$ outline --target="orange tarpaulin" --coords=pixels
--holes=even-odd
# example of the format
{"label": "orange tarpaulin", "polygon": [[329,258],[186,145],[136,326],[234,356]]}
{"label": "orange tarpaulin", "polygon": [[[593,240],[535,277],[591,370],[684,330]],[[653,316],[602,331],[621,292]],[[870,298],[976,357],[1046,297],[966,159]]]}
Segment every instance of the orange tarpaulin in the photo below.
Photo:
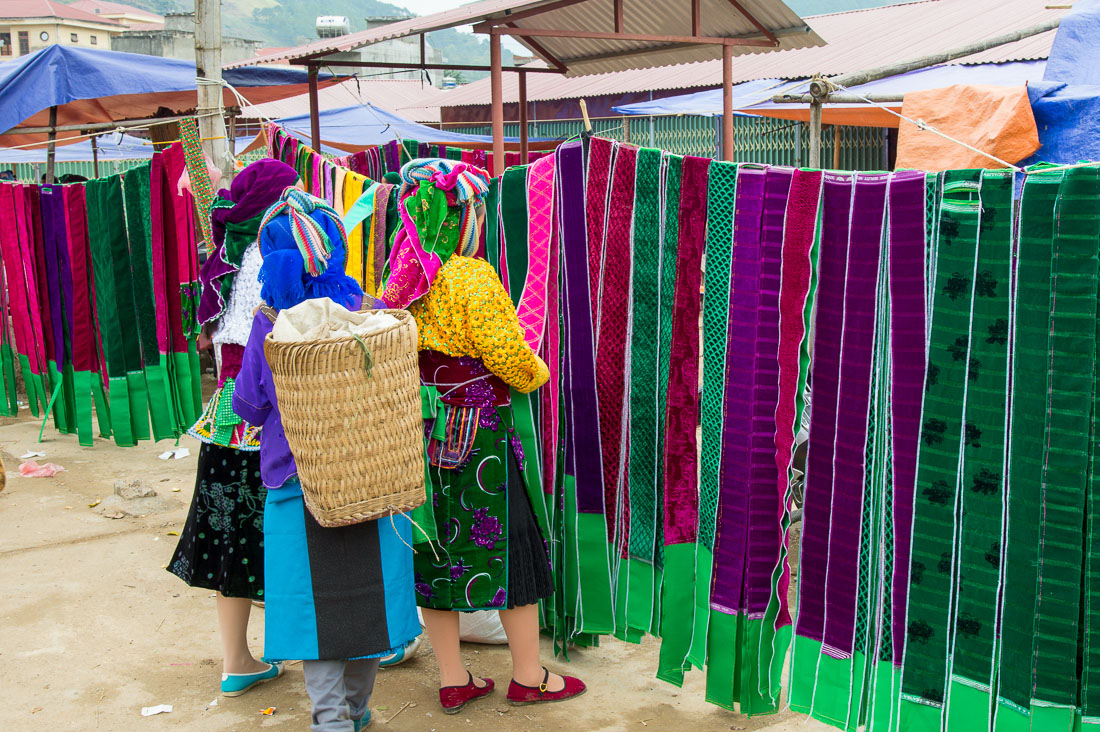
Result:
{"label": "orange tarpaulin", "polygon": [[[1040,146],[1036,124],[1025,86],[1006,87],[1002,86],[958,85],[932,90],[910,92],[905,95],[902,112],[908,118],[921,121],[947,135],[1013,164],[1033,154]],[[899,131],[896,167],[936,171],[973,168],[1004,168],[991,159],[908,122],[902,122]]]}

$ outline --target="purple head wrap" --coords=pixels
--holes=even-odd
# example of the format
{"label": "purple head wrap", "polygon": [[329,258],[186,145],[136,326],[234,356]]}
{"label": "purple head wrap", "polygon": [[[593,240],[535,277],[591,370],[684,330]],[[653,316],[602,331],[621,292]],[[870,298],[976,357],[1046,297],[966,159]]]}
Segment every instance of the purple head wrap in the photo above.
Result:
{"label": "purple head wrap", "polygon": [[[295,185],[299,179],[298,173],[289,165],[273,159],[262,159],[249,165],[238,174],[228,190],[222,189],[217,193],[222,202],[216,202],[211,212],[211,219],[215,250],[207,259],[199,273],[202,289],[197,315],[199,322],[204,324],[220,316],[226,303],[222,296],[225,278],[235,276],[239,269],[241,251],[234,255],[225,249],[226,227],[242,224],[260,216],[277,201],[285,189]],[[223,202],[230,202],[233,206],[226,206]]]}

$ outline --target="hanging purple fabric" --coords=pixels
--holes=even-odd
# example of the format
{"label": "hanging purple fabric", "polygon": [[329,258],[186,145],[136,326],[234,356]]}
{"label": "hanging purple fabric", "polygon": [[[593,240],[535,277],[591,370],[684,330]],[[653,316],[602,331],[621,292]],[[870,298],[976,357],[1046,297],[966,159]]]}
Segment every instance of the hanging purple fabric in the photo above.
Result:
{"label": "hanging purple fabric", "polygon": [[925,347],[925,173],[910,171],[894,174],[889,187],[889,252],[891,356],[891,408],[894,541],[892,591],[892,622],[893,662],[897,669],[901,667],[905,637],[909,560],[917,459],[927,358]]}
{"label": "hanging purple fabric", "polygon": [[669,383],[665,419],[667,427],[664,461],[664,490],[663,515],[665,544],[694,543],[698,535],[698,459],[697,430],[700,414],[699,398],[700,340],[699,322],[701,305],[702,256],[705,244],[708,171],[711,159],[687,156],[683,160],[679,222],[679,235],[673,315],[673,333],[670,351]]}
{"label": "hanging purple fabric", "polygon": [[753,361],[744,356],[755,349],[758,312],[758,287],[761,263],[760,248],[766,177],[765,169],[742,166],[738,173],[734,219],[727,357],[727,381],[724,400],[723,450],[720,469],[718,507],[715,537],[711,605],[715,609],[732,615],[744,610],[743,589],[747,538],[748,494],[751,476],[749,460],[752,438]]}
{"label": "hanging purple fabric", "polygon": [[844,405],[843,412],[838,412],[834,461],[829,561],[826,578],[826,604],[829,610],[824,631],[823,651],[847,658],[853,651],[859,583],[859,562],[864,494],[864,483],[879,266],[889,174],[857,174],[855,178],[844,307],[843,336],[839,377],[839,404]]}
{"label": "hanging purple fabric", "polygon": [[65,203],[61,186],[43,186],[41,190],[42,229],[45,270],[47,279],[45,290],[49,301],[50,317],[53,339],[53,357],[59,369],[63,369],[64,364],[72,358],[66,347],[65,331],[72,332],[72,283],[68,255],[68,245],[65,216]]}
{"label": "hanging purple fabric", "polygon": [[565,455],[565,471],[575,478],[578,511],[582,513],[603,513],[604,504],[598,408],[596,389],[594,337],[588,283],[588,254],[584,212],[584,163],[582,146],[579,141],[560,145],[556,152],[556,184],[557,211],[563,269],[565,338],[564,366],[562,370],[562,399],[565,409],[565,421],[572,427],[566,432]]}
{"label": "hanging purple fabric", "polygon": [[747,549],[746,609],[750,617],[762,617],[768,606],[773,590],[772,574],[777,564],[782,540],[780,523],[781,497],[776,491],[777,471],[774,457],[775,443],[775,419],[779,388],[779,302],[785,220],[793,173],[790,168],[768,168],[762,227],[757,331],[755,341],[751,450],[749,456],[751,479],[747,514],[749,530]]}
{"label": "hanging purple fabric", "polygon": [[848,175],[826,174],[823,181],[822,218],[819,260],[819,278],[814,326],[814,345],[812,367],[812,400],[800,553],[799,595],[796,635],[823,641],[825,610],[825,587],[832,500],[833,450],[835,437],[844,303],[845,276],[848,253],[848,233],[851,214],[852,180]]}

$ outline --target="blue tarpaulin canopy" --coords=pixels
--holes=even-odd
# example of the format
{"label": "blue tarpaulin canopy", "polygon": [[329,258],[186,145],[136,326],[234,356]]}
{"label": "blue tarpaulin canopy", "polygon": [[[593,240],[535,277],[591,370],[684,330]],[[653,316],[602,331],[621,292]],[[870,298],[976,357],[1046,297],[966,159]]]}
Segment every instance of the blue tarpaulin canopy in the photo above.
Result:
{"label": "blue tarpaulin canopy", "polygon": [[[368,103],[319,112],[321,137],[324,142],[356,148],[362,148],[384,144],[394,139],[409,139],[424,142],[461,144],[465,143],[492,144],[492,137],[487,135],[472,135],[445,131],[407,120],[393,113]],[[306,114],[276,120],[286,131],[300,140],[309,144],[311,138],[310,117]],[[336,149],[323,145],[323,152],[342,154],[347,151],[342,148]],[[509,142],[517,142],[518,138],[505,138]],[[532,138],[531,143],[540,141]]]}
{"label": "blue tarpaulin canopy", "polygon": [[[151,117],[164,109],[177,113],[193,109],[196,103],[196,68],[193,62],[144,55],[57,45],[52,45],[32,54],[0,64],[0,134],[18,127],[40,127],[48,124],[48,109],[58,105],[58,125],[90,124]],[[253,104],[302,93],[308,88],[306,70],[265,67],[250,67],[225,72],[225,80],[237,88]],[[7,135],[3,142],[12,145],[35,140]],[[228,88],[225,93],[226,105],[238,104]]]}
{"label": "blue tarpaulin canopy", "polygon": [[1033,157],[1020,163],[1024,165],[1042,161],[1063,165],[1087,160],[1100,161],[1100,73],[1096,61],[1100,52],[1100,0],[1075,3],[1073,11],[1062,18],[1049,58],[1042,81],[1029,85],[1028,92],[1042,147]]}

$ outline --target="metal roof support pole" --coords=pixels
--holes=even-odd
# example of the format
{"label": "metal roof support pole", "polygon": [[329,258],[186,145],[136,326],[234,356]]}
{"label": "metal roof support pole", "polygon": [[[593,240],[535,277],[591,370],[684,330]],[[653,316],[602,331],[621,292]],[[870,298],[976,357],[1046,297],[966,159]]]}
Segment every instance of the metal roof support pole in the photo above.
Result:
{"label": "metal roof support pole", "polygon": [[809,156],[808,167],[811,169],[821,169],[822,147],[822,100],[814,98],[810,105],[809,151]]}
{"label": "metal roof support pole", "polygon": [[501,39],[499,33],[493,32],[490,36],[491,94],[491,109],[493,156],[492,173],[496,176],[503,175],[505,166],[504,143],[504,123],[502,77],[502,62]]}
{"label": "metal roof support pole", "polygon": [[97,140],[97,136],[93,135],[90,139],[93,161],[93,174],[95,178],[98,178],[100,174],[98,153]]}
{"label": "metal roof support pole", "polygon": [[308,88],[310,116],[311,140],[311,144],[314,150],[319,153],[321,152],[321,139],[319,115],[318,72],[318,68],[315,64],[308,67]]}
{"label": "metal roof support pole", "polygon": [[57,118],[58,110],[56,105],[50,107],[49,112],[49,125],[47,153],[46,184],[54,184],[55,158],[55,145],[57,134]]}
{"label": "metal roof support pole", "polygon": [[518,95],[520,136],[520,165],[526,164],[528,160],[528,136],[529,134],[527,88],[526,72],[518,71]]}
{"label": "metal roof support pole", "polygon": [[732,162],[734,157],[733,110],[733,71],[732,67],[733,49],[732,45],[726,43],[722,48],[723,99],[722,106],[722,159],[728,162]]}

